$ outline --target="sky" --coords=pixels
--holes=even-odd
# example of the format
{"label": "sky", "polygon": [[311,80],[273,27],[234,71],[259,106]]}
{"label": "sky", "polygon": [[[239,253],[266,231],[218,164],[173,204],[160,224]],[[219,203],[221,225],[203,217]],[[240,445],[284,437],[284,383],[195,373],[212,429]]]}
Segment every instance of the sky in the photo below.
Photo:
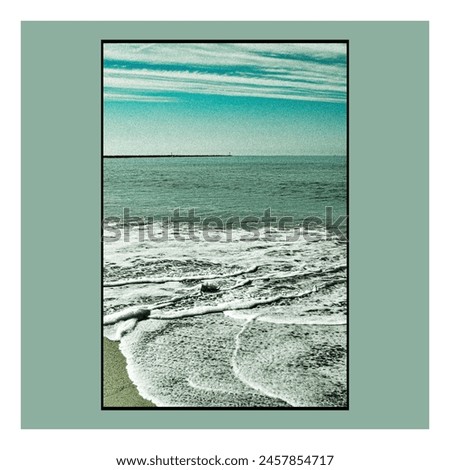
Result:
{"label": "sky", "polygon": [[346,155],[346,45],[341,43],[104,43],[104,155],[205,154],[262,155]]}

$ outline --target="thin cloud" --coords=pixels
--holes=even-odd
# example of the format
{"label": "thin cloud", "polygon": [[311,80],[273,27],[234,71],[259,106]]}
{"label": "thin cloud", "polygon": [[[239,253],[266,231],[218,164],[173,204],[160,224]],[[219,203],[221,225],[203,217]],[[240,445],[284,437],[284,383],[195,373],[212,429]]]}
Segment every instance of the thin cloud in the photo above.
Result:
{"label": "thin cloud", "polygon": [[[171,100],[170,93],[179,93],[272,98],[294,100],[346,102],[346,44],[272,44],[267,43],[179,44],[154,43],[156,44],[105,44],[104,56],[107,63],[104,73],[104,85],[110,90],[105,96],[105,100],[140,101],[153,101],[146,93],[157,93],[158,97],[154,101]],[[134,93],[123,93],[125,89]]]}
{"label": "thin cloud", "polygon": [[104,99],[108,101],[119,101],[154,102],[171,102],[178,101],[174,98],[162,96],[152,96],[136,94],[127,93],[127,94],[111,92],[106,92],[108,93],[104,93]]}

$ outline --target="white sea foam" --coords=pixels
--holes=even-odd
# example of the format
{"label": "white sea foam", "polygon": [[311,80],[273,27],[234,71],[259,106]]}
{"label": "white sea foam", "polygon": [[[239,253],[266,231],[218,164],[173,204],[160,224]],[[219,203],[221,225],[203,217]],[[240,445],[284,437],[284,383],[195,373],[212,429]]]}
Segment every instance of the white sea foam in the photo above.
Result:
{"label": "white sea foam", "polygon": [[[285,241],[277,232],[271,239],[244,242],[166,241],[162,243],[140,241],[135,235],[131,242],[105,243],[104,318],[104,335],[120,342],[120,348],[127,359],[128,373],[142,396],[161,406],[219,406],[242,407],[345,406],[346,334],[346,247],[333,239]],[[206,280],[213,286],[201,289]]]}
{"label": "white sea foam", "polygon": [[[329,316],[319,314],[313,315],[299,315],[298,310],[299,310],[297,305],[296,308],[297,312],[289,313],[289,308],[284,307],[284,311],[280,312],[275,308],[260,309],[261,315],[257,316],[256,321],[268,323],[299,325],[347,325],[347,317],[345,314],[327,315]],[[237,320],[241,320],[245,321],[254,316],[251,312],[244,310],[228,310],[223,312],[226,316]]]}
{"label": "white sea foam", "polygon": [[123,286],[133,284],[148,284],[146,283],[161,284],[171,282],[199,281],[220,279],[223,278],[236,277],[241,275],[255,272],[258,268],[258,266],[252,266],[251,268],[234,272],[227,274],[196,275],[175,277],[156,277],[150,278],[134,279],[119,281],[105,282],[103,287],[112,287]]}
{"label": "white sea foam", "polygon": [[315,286],[310,290],[298,293],[290,294],[282,294],[265,298],[249,300],[239,300],[228,302],[222,302],[215,305],[205,305],[183,310],[177,310],[160,313],[161,309],[174,303],[178,300],[184,299],[185,297],[175,298],[163,303],[145,306],[128,307],[120,311],[104,316],[104,325],[109,325],[121,321],[132,318],[140,319],[148,317],[161,320],[170,320],[222,312],[253,309],[259,306],[271,304],[281,300],[298,299],[306,297],[328,287],[330,284],[324,284],[319,287]]}
{"label": "white sea foam", "polygon": [[108,323],[104,324],[104,336],[113,341],[120,341],[123,336],[128,333],[132,331],[138,322],[138,318],[131,318],[109,324]]}
{"label": "white sea foam", "polygon": [[238,326],[227,320],[220,314],[213,317],[200,317],[193,322],[184,320],[175,326],[171,323],[154,320],[147,320],[139,323],[131,333],[124,336],[120,344],[121,350],[127,358],[130,378],[135,382],[141,395],[159,406],[224,406],[228,407],[257,406],[282,406],[286,404],[281,401],[272,399],[247,386],[234,375],[230,362],[230,353],[234,345],[234,337]]}
{"label": "white sea foam", "polygon": [[345,326],[333,325],[278,325],[260,322],[249,321],[241,331],[235,348],[233,366],[237,376],[243,381],[266,395],[279,398],[294,407],[317,406],[345,406],[345,386],[346,354]]}

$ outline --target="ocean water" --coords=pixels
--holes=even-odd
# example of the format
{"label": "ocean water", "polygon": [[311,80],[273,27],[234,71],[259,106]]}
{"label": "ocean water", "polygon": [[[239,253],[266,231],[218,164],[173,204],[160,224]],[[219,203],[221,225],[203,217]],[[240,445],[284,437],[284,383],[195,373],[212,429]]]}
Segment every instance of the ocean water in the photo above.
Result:
{"label": "ocean water", "polygon": [[[342,157],[253,157],[128,159],[104,159],[104,218],[110,218],[104,229],[104,335],[120,343],[120,349],[126,358],[128,374],[142,396],[160,406],[187,407],[346,407],[347,333],[347,244],[345,236],[329,229],[325,220],[325,207],[332,207],[335,218],[346,214],[346,159]],[[201,225],[175,224],[170,218],[177,207],[184,216],[193,208],[200,221],[206,216],[215,221],[205,233]],[[251,230],[239,224],[216,223],[232,218],[261,217],[268,208],[276,219],[269,228],[255,218]],[[137,223],[122,218],[126,207],[130,216],[142,218]],[[317,218],[312,226],[304,226],[308,216]],[[289,218],[285,225],[276,224],[279,217]]]}
{"label": "ocean water", "polygon": [[232,157],[113,159],[104,159],[104,216],[122,216],[124,208],[129,208],[131,216],[159,218],[173,214],[173,208],[194,209],[199,216],[212,216],[227,217],[252,215],[260,216],[269,207],[276,216],[293,216],[297,222],[308,216],[325,217],[325,206],[332,206],[336,214],[346,215],[346,157],[275,156],[253,157]]}

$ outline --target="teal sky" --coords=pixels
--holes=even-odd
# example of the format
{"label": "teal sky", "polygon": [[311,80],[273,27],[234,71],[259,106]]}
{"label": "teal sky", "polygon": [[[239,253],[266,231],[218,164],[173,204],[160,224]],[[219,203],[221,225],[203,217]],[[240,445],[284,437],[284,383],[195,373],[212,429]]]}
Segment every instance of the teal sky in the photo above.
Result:
{"label": "teal sky", "polygon": [[104,155],[178,154],[289,155],[344,155],[346,151],[346,44],[276,43],[104,43]]}

